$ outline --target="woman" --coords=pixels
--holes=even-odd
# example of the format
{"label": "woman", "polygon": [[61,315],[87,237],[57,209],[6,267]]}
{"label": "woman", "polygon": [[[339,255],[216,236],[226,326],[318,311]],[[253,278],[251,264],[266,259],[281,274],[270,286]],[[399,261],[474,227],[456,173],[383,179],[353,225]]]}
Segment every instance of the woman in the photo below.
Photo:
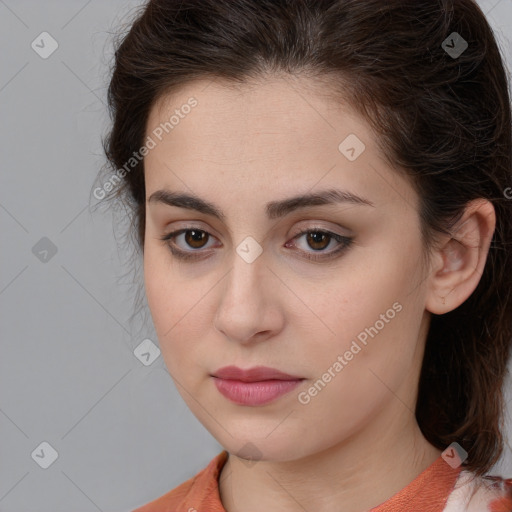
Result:
{"label": "woman", "polygon": [[186,404],[225,449],[194,477],[136,512],[191,511],[225,512],[300,511],[512,511],[511,481],[486,474],[503,452],[503,387],[512,336],[512,202],[506,192],[512,184],[511,109],[504,65],[491,30],[480,8],[471,0],[178,0],[153,0],[144,6],[117,48],[108,97],[114,124],[104,144],[109,163],[120,179],[108,197],[128,201],[139,246],[143,251],[145,290],[164,361]]}

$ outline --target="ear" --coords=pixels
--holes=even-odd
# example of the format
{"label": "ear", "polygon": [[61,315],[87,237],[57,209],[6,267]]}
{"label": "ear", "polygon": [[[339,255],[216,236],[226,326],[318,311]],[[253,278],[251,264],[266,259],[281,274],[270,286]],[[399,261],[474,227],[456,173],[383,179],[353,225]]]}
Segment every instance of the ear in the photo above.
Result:
{"label": "ear", "polygon": [[426,298],[425,308],[432,313],[440,315],[453,310],[466,301],[476,288],[483,272],[493,234],[495,229],[496,217],[493,205],[487,200],[481,198],[468,202],[463,215],[452,231],[451,236],[443,235],[440,240],[438,247],[432,256],[428,290]]}

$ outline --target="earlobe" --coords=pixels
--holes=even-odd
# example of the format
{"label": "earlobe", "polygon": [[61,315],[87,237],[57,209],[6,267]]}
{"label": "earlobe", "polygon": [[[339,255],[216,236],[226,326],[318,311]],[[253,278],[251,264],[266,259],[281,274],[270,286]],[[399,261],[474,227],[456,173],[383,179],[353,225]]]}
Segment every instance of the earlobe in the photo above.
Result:
{"label": "earlobe", "polygon": [[468,204],[462,217],[452,231],[451,236],[446,235],[435,254],[436,265],[432,269],[429,278],[429,284],[425,307],[429,312],[440,315],[455,309],[468,299],[476,288],[483,272],[495,226],[495,212],[492,203],[483,199],[473,200]]}

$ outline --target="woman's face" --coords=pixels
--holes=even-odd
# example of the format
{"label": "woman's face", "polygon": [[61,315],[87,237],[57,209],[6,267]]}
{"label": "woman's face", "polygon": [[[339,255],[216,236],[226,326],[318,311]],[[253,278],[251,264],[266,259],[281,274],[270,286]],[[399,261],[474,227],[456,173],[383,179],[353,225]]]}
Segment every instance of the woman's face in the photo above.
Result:
{"label": "woman's face", "polygon": [[[409,183],[384,162],[368,124],[345,105],[337,105],[320,94],[312,81],[277,78],[235,90],[220,82],[197,81],[159,103],[151,110],[146,133],[153,141],[145,160],[146,204],[144,271],[147,297],[165,363],[181,395],[194,414],[228,451],[266,460],[294,460],[343,443],[355,448],[390,433],[397,435],[413,423],[417,384],[429,314],[425,309],[428,281],[420,263],[422,254],[417,195]],[[277,382],[268,374],[253,374],[254,379],[267,379],[267,383],[242,383],[214,377],[226,365],[246,369],[263,365],[303,380]],[[159,191],[189,195],[215,208],[219,215],[199,209],[190,201],[175,205]],[[290,198],[337,190],[342,200],[331,198],[306,205]],[[162,240],[169,232],[189,229],[169,240]],[[183,259],[177,251],[194,258]]]}

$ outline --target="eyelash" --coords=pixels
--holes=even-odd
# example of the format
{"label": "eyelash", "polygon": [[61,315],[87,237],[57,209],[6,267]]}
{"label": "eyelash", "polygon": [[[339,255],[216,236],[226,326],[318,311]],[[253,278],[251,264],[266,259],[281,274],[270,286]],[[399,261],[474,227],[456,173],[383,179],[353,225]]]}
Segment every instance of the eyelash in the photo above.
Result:
{"label": "eyelash", "polygon": [[[309,260],[316,261],[331,259],[344,252],[350,247],[354,239],[353,238],[340,235],[327,230],[311,228],[311,229],[304,230],[294,236],[292,240],[297,239],[306,234],[315,233],[323,234],[329,236],[342,245],[338,249],[331,251],[327,256],[323,255],[319,256],[303,251],[304,255],[303,257]],[[181,234],[191,231],[196,231],[210,234],[204,230],[199,229],[195,227],[187,227],[169,233],[160,238],[165,244],[176,258],[188,261],[194,261],[203,257],[200,250],[189,252],[180,250],[173,246],[175,242],[167,243]]]}

